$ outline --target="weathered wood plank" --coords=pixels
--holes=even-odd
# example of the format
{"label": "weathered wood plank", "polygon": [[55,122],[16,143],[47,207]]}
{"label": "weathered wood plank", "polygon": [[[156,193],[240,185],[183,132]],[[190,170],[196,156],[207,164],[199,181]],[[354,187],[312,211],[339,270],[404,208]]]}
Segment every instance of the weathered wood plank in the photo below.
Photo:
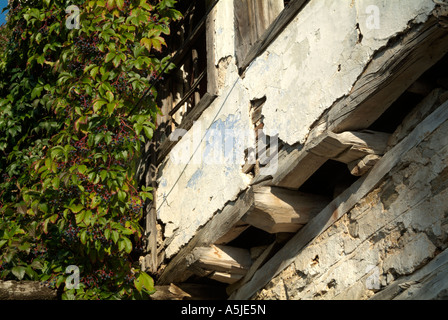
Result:
{"label": "weathered wood plank", "polygon": [[57,299],[57,291],[49,288],[39,282],[35,281],[0,281],[0,300],[53,300]]}
{"label": "weathered wood plank", "polygon": [[241,220],[242,217],[248,212],[253,209],[253,204],[254,200],[253,195],[253,191],[250,186],[248,189],[241,193],[236,201],[228,203],[222,211],[215,214],[213,218],[201,229],[197,233],[193,238],[169,263],[161,275],[157,282],[162,285],[171,283],[182,282],[188,279],[193,274],[188,270],[187,261],[188,255],[197,247],[202,247],[211,245],[230,231],[236,222]]}
{"label": "weathered wood plank", "polygon": [[245,275],[252,263],[249,250],[241,248],[219,245],[213,245],[206,247],[197,247],[186,257],[188,268],[194,264],[196,268],[211,271],[217,271],[232,274]]}
{"label": "weathered wood plank", "polygon": [[215,280],[219,282],[230,284],[232,284],[240,280],[243,276],[242,274],[237,274],[231,273],[221,272],[215,271],[217,272],[213,272],[209,277],[210,279]]}
{"label": "weathered wood plank", "polygon": [[448,51],[448,30],[439,27],[437,19],[431,16],[425,24],[415,26],[401,38],[397,38],[396,43],[392,42],[382,50],[376,53],[374,57],[358,80],[355,84],[349,95],[341,99],[332,106],[329,112],[329,130],[338,133],[346,131],[363,129],[368,127],[400,96],[427,70],[443,57]]}
{"label": "weathered wood plank", "polygon": [[241,65],[245,58],[251,47],[266,30],[284,8],[284,4],[283,0],[240,0],[238,1],[234,1],[235,23],[235,36],[236,54],[237,62]]}
{"label": "weathered wood plank", "polygon": [[368,130],[366,130],[359,132],[353,132],[349,131],[338,134],[328,132],[325,137],[314,146],[307,147],[308,151],[316,155],[348,164],[353,161],[360,159],[369,154],[378,155],[384,154],[390,134]]}
{"label": "weathered wood plank", "polygon": [[404,139],[392,149],[384,155],[384,156],[369,173],[358,180],[349,188],[336,198],[315,217],[307,224],[271,259],[262,267],[256,272],[251,281],[243,286],[231,295],[230,299],[243,300],[251,297],[272,279],[293,262],[296,255],[312,240],[326,230],[350,210],[380,182],[402,158],[406,153],[425,139],[441,125],[448,120],[448,102],[446,102],[424,120]]}
{"label": "weathered wood plank", "polygon": [[237,238],[240,235],[248,228],[251,226],[243,221],[239,221],[223,236],[216,241],[215,244],[221,245],[226,244]]}
{"label": "weathered wood plank", "polygon": [[252,45],[243,62],[239,63],[239,68],[241,74],[256,57],[260,55],[277,37],[291,21],[301,10],[309,0],[292,0],[270,25],[256,43]]}
{"label": "weathered wood plank", "polygon": [[356,160],[348,164],[348,170],[349,168],[351,174],[355,176],[361,176],[367,173],[381,158],[380,156],[376,155],[370,154],[359,160]]}
{"label": "weathered wood plank", "polygon": [[263,230],[269,233],[290,232],[296,232],[316,214],[322,210],[331,200],[321,195],[307,194],[302,192],[289,190],[276,187],[262,186],[254,186],[254,209],[245,215],[242,220],[247,223],[255,227]]}
{"label": "weathered wood plank", "polygon": [[[318,156],[298,147],[294,147],[284,146],[278,153],[278,167],[276,172],[272,178],[272,185],[279,187],[291,189],[297,189],[311,177],[328,159],[323,157]],[[265,178],[261,176],[256,176],[251,183],[255,184]]]}

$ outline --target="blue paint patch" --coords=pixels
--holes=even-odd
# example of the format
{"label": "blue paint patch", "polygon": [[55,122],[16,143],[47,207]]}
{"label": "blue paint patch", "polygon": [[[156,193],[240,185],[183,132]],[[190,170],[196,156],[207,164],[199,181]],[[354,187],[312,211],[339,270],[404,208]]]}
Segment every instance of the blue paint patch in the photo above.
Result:
{"label": "blue paint patch", "polygon": [[166,187],[167,185],[167,180],[164,178],[160,181],[159,186],[162,187]]}
{"label": "blue paint patch", "polygon": [[199,179],[201,178],[203,174],[201,169],[198,169],[192,176],[188,182],[187,185],[188,188],[195,188]]}
{"label": "blue paint patch", "polygon": [[240,117],[233,114],[231,114],[224,120],[219,119],[212,124],[206,134],[205,139],[205,146],[203,154],[203,163],[220,163],[231,156],[230,161],[233,160],[233,156],[235,152],[235,147],[237,143],[239,132],[242,130],[240,122]]}

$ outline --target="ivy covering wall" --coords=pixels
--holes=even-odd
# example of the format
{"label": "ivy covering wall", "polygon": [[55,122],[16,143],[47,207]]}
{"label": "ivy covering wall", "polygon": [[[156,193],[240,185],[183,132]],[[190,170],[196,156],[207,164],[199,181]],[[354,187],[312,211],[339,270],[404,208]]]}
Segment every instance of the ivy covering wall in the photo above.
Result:
{"label": "ivy covering wall", "polygon": [[[175,0],[39,1],[10,1],[7,27],[10,31],[9,39],[0,56],[0,280],[36,280],[58,289],[65,299],[110,299],[143,298],[155,291],[151,276],[139,269],[138,259],[143,249],[141,223],[144,201],[152,197],[151,190],[137,185],[135,181],[136,166],[142,143],[152,138],[158,108],[155,102],[157,92],[150,85],[151,81],[160,74],[170,60],[163,55],[164,37],[170,33],[169,24],[181,16],[175,8]],[[76,28],[75,11],[65,11],[70,4],[79,7],[79,28]],[[147,89],[151,88],[138,108],[134,108]]]}

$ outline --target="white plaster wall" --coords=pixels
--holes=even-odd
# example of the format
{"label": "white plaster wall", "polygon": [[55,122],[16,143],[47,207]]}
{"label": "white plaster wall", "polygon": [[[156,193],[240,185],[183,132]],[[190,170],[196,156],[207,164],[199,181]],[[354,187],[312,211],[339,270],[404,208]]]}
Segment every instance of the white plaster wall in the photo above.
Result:
{"label": "white plaster wall", "polygon": [[[168,258],[173,255],[194,236],[197,230],[209,220],[217,210],[222,209],[228,201],[234,200],[241,191],[247,187],[250,182],[250,177],[241,172],[241,167],[244,163],[244,149],[254,144],[253,129],[249,131],[252,125],[249,115],[250,102],[247,93],[236,76],[236,82],[225,90],[204,113],[201,117],[183,137],[170,153],[165,165],[161,168],[157,198],[157,211],[158,217],[165,225],[165,237],[169,239],[169,244],[166,249],[166,254]],[[233,72],[237,73],[236,66]]]}
{"label": "white plaster wall", "polygon": [[234,11],[233,0],[221,0],[216,6],[215,24],[214,37],[215,41],[214,46],[214,50],[215,58],[214,60],[217,66],[221,59],[226,57],[235,55],[235,41],[234,18]]}
{"label": "white plaster wall", "polygon": [[[388,40],[407,29],[409,21],[424,22],[435,5],[432,0],[344,0],[340,1],[328,0],[312,0],[276,40],[269,46],[265,53],[256,59],[247,70],[244,83],[248,89],[251,99],[266,96],[267,100],[263,108],[265,128],[267,132],[279,132],[279,138],[289,144],[304,143],[310,127],[333,102],[349,93],[354,84],[375,52],[386,44]],[[373,16],[375,12],[365,10],[371,5],[375,5],[379,10],[379,17]],[[357,23],[363,36],[362,41],[358,43],[358,32]]]}

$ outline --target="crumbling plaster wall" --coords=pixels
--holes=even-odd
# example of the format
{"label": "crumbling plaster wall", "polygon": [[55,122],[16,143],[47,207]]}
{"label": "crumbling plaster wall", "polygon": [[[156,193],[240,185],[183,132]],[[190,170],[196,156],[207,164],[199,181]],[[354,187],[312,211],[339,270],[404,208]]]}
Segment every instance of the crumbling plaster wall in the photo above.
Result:
{"label": "crumbling plaster wall", "polygon": [[[218,3],[213,18],[212,29],[214,41],[212,48],[217,77],[216,81],[218,97],[168,155],[159,169],[157,197],[157,217],[164,226],[164,236],[167,240],[165,254],[169,258],[176,254],[210,218],[249,185],[251,178],[241,172],[241,166],[244,162],[244,148],[255,147],[255,139],[248,132],[254,129],[250,120],[250,101],[263,96],[267,98],[263,111],[266,135],[279,134],[279,138],[288,144],[303,143],[311,126],[333,102],[350,92],[352,86],[376,51],[386,44],[388,40],[404,31],[411,22],[423,23],[434,6],[433,0],[346,0],[342,1],[324,0],[311,0],[301,12],[263,54],[253,61],[242,77],[238,74],[234,61],[234,14],[232,1],[224,0]],[[207,133],[210,129],[215,129],[227,135],[231,132],[235,147],[232,153],[232,161],[217,161],[211,165],[208,156],[210,150],[227,152],[225,137],[213,140]],[[365,10],[370,4],[379,7],[379,29],[368,28],[366,22],[370,17]]]}
{"label": "crumbling plaster wall", "polygon": [[[429,262],[442,252],[446,257],[448,244],[448,164],[448,122],[446,122],[423,142],[403,156],[401,162],[384,178],[382,182],[348,213],[324,233],[316,238],[296,256],[292,264],[276,277],[262,290],[257,293],[255,299],[366,299],[387,288],[403,277],[408,277],[427,266]],[[405,290],[416,283],[408,281],[400,287],[398,299],[413,297]],[[434,295],[426,298],[434,298],[442,292],[431,290],[425,294]]]}
{"label": "crumbling plaster wall", "polygon": [[[378,0],[346,0],[342,1],[322,0],[311,0],[299,14],[259,58],[254,61],[246,73],[244,82],[253,98],[259,98],[266,96],[267,100],[263,108],[265,131],[270,132],[278,132],[281,140],[291,145],[304,142],[311,126],[322,113],[338,99],[349,93],[352,87],[376,51],[387,44],[388,40],[405,31],[410,23],[420,23],[425,21],[435,5],[432,0],[398,0],[394,1]],[[377,12],[369,10],[377,7]]]}

